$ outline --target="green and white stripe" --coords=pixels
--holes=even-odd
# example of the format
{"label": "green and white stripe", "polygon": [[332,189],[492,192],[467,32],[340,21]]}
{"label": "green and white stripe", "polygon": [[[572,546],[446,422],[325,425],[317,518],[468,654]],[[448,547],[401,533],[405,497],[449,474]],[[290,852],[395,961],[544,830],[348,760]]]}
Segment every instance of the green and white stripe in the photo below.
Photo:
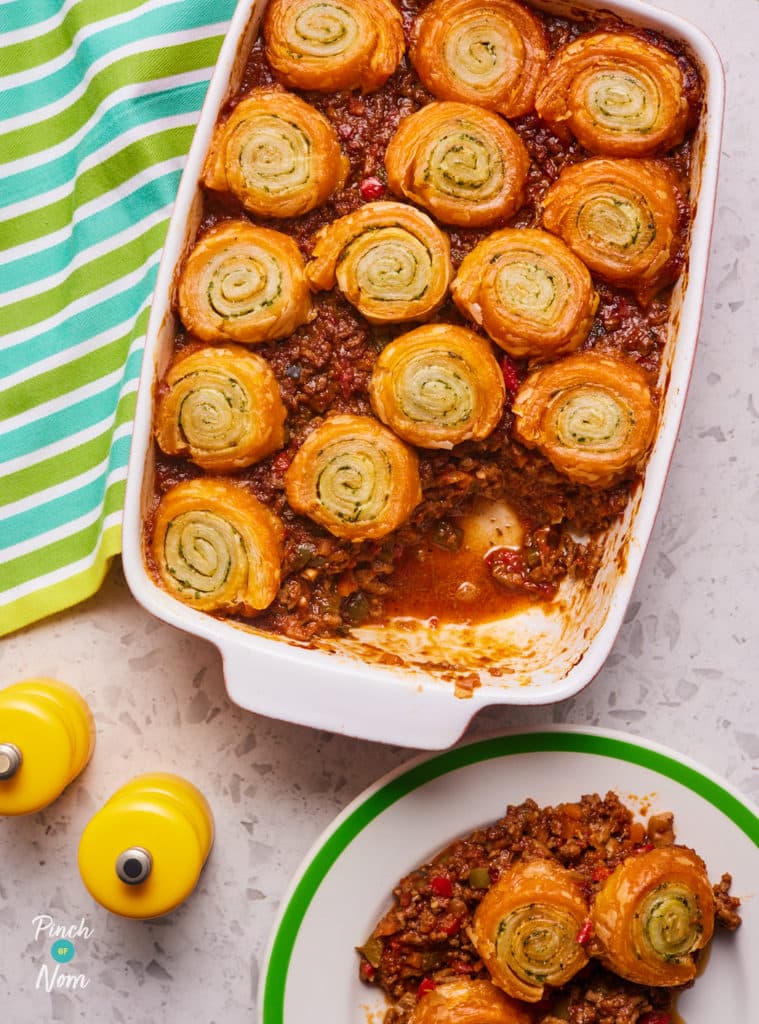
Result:
{"label": "green and white stripe", "polygon": [[121,549],[121,514],[136,388],[152,291],[171,207],[210,73],[236,2],[229,0],[0,0],[0,323],[0,636],[90,596],[101,583],[109,559]]}

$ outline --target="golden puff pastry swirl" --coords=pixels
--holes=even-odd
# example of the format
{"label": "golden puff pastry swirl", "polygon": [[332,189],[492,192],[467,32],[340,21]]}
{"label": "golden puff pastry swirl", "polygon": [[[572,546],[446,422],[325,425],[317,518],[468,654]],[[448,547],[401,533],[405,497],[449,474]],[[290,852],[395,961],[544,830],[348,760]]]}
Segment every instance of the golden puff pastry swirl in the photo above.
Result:
{"label": "golden puff pastry swirl", "polygon": [[472,103],[500,113],[507,117],[518,117],[533,110],[535,93],[548,61],[548,47],[543,29],[538,19],[523,5],[513,0],[433,0],[421,13],[414,24],[410,49],[411,60],[425,87],[438,98]]}
{"label": "golden puff pastry swirl", "polygon": [[283,233],[253,226],[243,219],[219,222],[202,236],[186,260],[180,276],[178,291],[179,316],[188,331],[205,341],[235,341],[249,344],[286,337],[302,324],[311,319],[311,301],[302,257],[295,242]]}
{"label": "golden puff pastry swirl", "polygon": [[613,872],[597,895],[591,913],[594,951],[605,965],[623,978],[647,986],[677,986],[686,984],[695,978],[697,971],[696,953],[710,942],[714,926],[714,898],[703,861],[692,850],[678,846],[665,846],[628,858]]}
{"label": "golden puff pastry swirl", "polygon": [[167,454],[187,456],[196,464],[211,472],[232,472],[257,462],[284,446],[286,412],[275,375],[266,360],[237,345],[202,347],[179,355],[167,371],[157,405],[155,433],[158,446]]}
{"label": "golden puff pastry swirl", "polygon": [[417,456],[410,447],[372,417],[353,415],[337,415],[326,420],[310,434],[296,454],[286,473],[285,482],[287,499],[294,510],[312,519],[335,536],[352,541],[374,540],[383,537],[405,522],[422,498]]}
{"label": "golden puff pastry swirl", "polygon": [[652,285],[666,274],[668,263],[676,248],[679,219],[677,180],[671,169],[661,161],[597,157],[566,168],[543,198],[543,226],[552,233],[559,235],[591,270],[612,283],[631,287]]}
{"label": "golden puff pastry swirl", "polygon": [[429,104],[403,120],[388,146],[385,159],[389,186],[392,191],[425,207],[441,222],[461,226],[483,226],[513,215],[524,203],[524,189],[530,164],[526,149],[517,133],[501,118],[487,110],[468,104],[448,102]]}
{"label": "golden puff pastry swirl", "polygon": [[216,128],[203,170],[202,182],[211,189],[232,192],[248,211],[263,217],[285,218],[301,215],[324,203],[331,193],[344,186],[350,164],[341,150],[335,130],[327,119],[313,107],[295,95],[274,89],[258,89],[244,97],[226,120]]}
{"label": "golden puff pastry swirl", "polygon": [[573,351],[587,338],[599,301],[588,269],[557,236],[538,229],[506,229],[491,234],[466,256],[451,287],[453,301],[464,314],[482,326],[496,343],[514,358],[550,359]]}
{"label": "golden puff pastry swirl", "polygon": [[506,396],[503,376],[488,341],[468,329],[448,324],[435,324],[420,327],[395,339],[381,353],[375,365],[369,387],[370,398],[375,414],[401,438],[422,448],[448,449],[465,440],[482,440],[494,430],[501,417]]}
{"label": "golden puff pastry swirl", "polygon": [[463,978],[438,985],[421,997],[410,1018],[409,1024],[531,1024],[532,1018],[523,1005],[507,996],[488,980]]}
{"label": "golden puff pastry swirl", "polygon": [[669,149],[682,141],[687,127],[689,108],[681,72],[676,59],[664,50],[632,34],[620,32],[597,32],[584,35],[560,48],[549,64],[535,100],[536,111],[542,119],[563,135],[567,128],[589,152],[618,157],[642,156]]}
{"label": "golden puff pastry swirl", "polygon": [[576,939],[588,915],[587,903],[571,873],[553,861],[534,860],[518,862],[505,872],[483,898],[474,915],[470,936],[494,983],[513,998],[532,1003],[542,1000],[547,986],[555,987],[565,984],[588,962],[587,952]]}
{"label": "golden puff pastry swirl", "polygon": [[448,238],[426,214],[406,204],[392,201],[380,201],[367,204],[355,212],[333,221],[318,232],[311,262],[305,270],[313,290],[328,290],[337,285],[346,298],[372,323],[377,324],[426,319],[444,302],[453,273],[450,258],[450,244]]}
{"label": "golden puff pastry swirl", "polygon": [[513,404],[516,436],[528,447],[540,449],[557,470],[574,482],[597,488],[612,486],[641,468],[654,437],[657,423],[657,412],[644,371],[633,362],[592,352],[570,355],[531,374],[520,387]]}
{"label": "golden puff pastry swirl", "polygon": [[293,88],[326,92],[359,89],[365,93],[379,89],[395,70],[405,51],[403,24],[400,12],[391,0],[272,0],[267,9],[264,25],[266,55],[278,79]]}
{"label": "golden puff pastry swirl", "polygon": [[206,477],[177,484],[162,496],[156,512],[151,548],[152,556],[163,586],[171,595],[201,611],[220,611],[253,615],[269,606],[278,592],[283,548],[283,527],[278,518],[251,493],[229,480]]}

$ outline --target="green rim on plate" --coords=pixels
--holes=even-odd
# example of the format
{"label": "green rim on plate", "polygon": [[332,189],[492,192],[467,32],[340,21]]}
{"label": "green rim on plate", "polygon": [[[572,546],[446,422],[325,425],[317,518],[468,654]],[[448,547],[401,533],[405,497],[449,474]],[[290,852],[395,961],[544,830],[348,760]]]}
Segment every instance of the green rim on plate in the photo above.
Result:
{"label": "green rim on plate", "polygon": [[476,763],[511,755],[540,752],[566,752],[590,754],[626,761],[654,771],[683,785],[714,806],[737,826],[759,848],[759,818],[734,795],[717,782],[694,768],[658,751],[623,740],[602,735],[570,732],[536,732],[488,739],[452,749],[415,765],[391,779],[361,802],[332,832],[311,860],[292,894],[282,915],[271,949],[265,982],[262,1024],[283,1024],[286,980],[292,954],[299,930],[313,897],[336,860],[363,829],[391,805],[417,788],[445,774]]}

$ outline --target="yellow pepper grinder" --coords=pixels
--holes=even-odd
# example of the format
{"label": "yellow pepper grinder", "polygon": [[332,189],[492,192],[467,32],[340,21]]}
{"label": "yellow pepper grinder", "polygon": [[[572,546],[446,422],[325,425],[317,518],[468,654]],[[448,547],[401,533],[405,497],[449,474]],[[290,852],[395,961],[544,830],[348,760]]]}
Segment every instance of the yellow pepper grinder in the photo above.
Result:
{"label": "yellow pepper grinder", "polygon": [[115,793],[85,827],[79,846],[79,869],[83,882],[93,898],[111,912],[130,918],[152,918],[168,913],[185,900],[195,887],[212,845],[214,828],[210,807],[201,793],[188,781],[169,773],[151,773],[134,778]]}
{"label": "yellow pepper grinder", "polygon": [[90,759],[95,745],[95,730],[93,718],[88,705],[75,689],[57,680],[41,678],[22,681],[0,691],[0,815],[18,815],[34,813],[51,804],[83,770]]}

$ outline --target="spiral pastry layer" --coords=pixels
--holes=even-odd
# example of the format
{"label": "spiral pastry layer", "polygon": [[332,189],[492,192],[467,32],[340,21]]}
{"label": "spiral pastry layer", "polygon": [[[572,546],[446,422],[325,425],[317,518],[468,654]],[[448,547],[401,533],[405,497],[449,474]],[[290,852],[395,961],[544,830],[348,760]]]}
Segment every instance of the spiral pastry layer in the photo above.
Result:
{"label": "spiral pastry layer", "polygon": [[595,940],[601,947],[600,959],[609,968],[628,980],[647,986],[677,986],[686,984],[695,978],[697,969],[695,953],[709,943],[714,929],[714,899],[704,864],[692,850],[677,846],[664,846],[627,859],[614,871],[598,894],[591,912],[591,919]]}
{"label": "spiral pastry layer", "polygon": [[168,454],[186,456],[204,469],[215,472],[230,472],[251,465],[283,446],[286,414],[275,375],[267,361],[238,345],[203,347],[178,356],[167,371],[157,406],[155,434],[160,448]]}
{"label": "spiral pastry layer", "polygon": [[684,92],[683,79],[676,59],[664,50],[632,34],[607,32],[597,32],[584,35],[559,49],[549,64],[535,100],[536,112],[557,131],[568,128],[589,152],[619,157],[642,156],[669,149],[683,140],[690,110]]}
{"label": "spiral pastry layer", "polygon": [[201,478],[177,484],[162,496],[155,516],[151,552],[163,586],[171,595],[199,610],[235,612],[251,615],[267,607],[274,599],[279,588],[282,553],[283,528],[278,518],[249,492],[229,480]]}
{"label": "spiral pastry layer", "polygon": [[675,248],[678,225],[678,194],[675,176],[666,163],[650,160],[620,160],[598,157],[566,168],[544,196],[543,226],[554,234],[558,234],[589,268],[610,282],[628,286],[650,285],[662,278]]}
{"label": "spiral pastry layer", "polygon": [[594,487],[608,487],[636,471],[642,464],[654,437],[657,421],[657,413],[645,373],[635,363],[592,352],[569,356],[534,372],[522,384],[513,403],[516,436],[528,447],[539,449],[557,469],[575,482]]}
{"label": "spiral pastry layer", "polygon": [[443,223],[467,226],[482,226],[512,215],[524,203],[524,189],[530,164],[527,152],[518,134],[500,117],[484,109],[468,104],[442,102],[429,104],[403,120],[388,146],[385,159],[389,186],[392,191],[426,207]]}
{"label": "spiral pastry layer", "polygon": [[309,517],[335,536],[353,541],[382,538],[402,524],[421,500],[421,489],[417,457],[411,448],[373,418],[353,415],[339,415],[327,419],[311,433],[296,454],[285,476],[287,500],[294,510]]}
{"label": "spiral pastry layer", "polygon": [[468,329],[448,324],[435,324],[420,327],[395,339],[381,353],[375,365],[369,387],[370,398],[375,414],[401,438],[422,448],[447,448],[466,440],[481,440],[491,433],[501,418],[505,397],[503,375],[488,342]]}
{"label": "spiral pastry layer", "polygon": [[488,980],[461,979],[441,984],[424,994],[417,1004],[410,1018],[410,1024],[531,1024],[532,1019],[521,1004],[511,999]]}
{"label": "spiral pastry layer", "polygon": [[553,861],[536,860],[527,862],[521,861],[502,874],[497,883],[490,888],[475,912],[470,937],[495,983],[511,997],[533,1003],[543,998],[546,986],[557,987],[569,981],[589,961],[584,947],[577,942],[577,936],[588,914],[587,904],[571,873]]}
{"label": "spiral pastry layer", "polygon": [[541,24],[529,10],[514,0],[490,0],[486,5],[479,0],[434,0],[423,11],[414,24],[410,49],[411,60],[423,84],[439,99],[464,101],[495,110],[507,117],[517,117],[533,110],[536,89],[548,61],[548,48]]}
{"label": "spiral pastry layer", "polygon": [[348,300],[371,322],[376,324],[425,319],[444,302],[453,273],[450,261],[450,246],[448,238],[425,213],[403,203],[384,201],[367,204],[357,211],[332,222],[318,232],[312,260],[305,270],[313,290],[328,290],[337,285]]}
{"label": "spiral pastry layer", "polygon": [[405,50],[403,24],[400,12],[390,0],[272,0],[267,9],[264,25],[266,55],[279,80],[290,87],[327,92],[360,88],[364,94],[380,88],[397,67]]}
{"label": "spiral pastry layer", "polygon": [[599,303],[588,269],[558,237],[537,229],[505,229],[489,236],[466,256],[451,287],[453,300],[462,312],[484,328],[497,344],[515,358],[549,359],[573,351],[586,339]]}
{"label": "spiral pastry layer", "polygon": [[332,192],[343,187],[349,170],[349,162],[342,152],[334,128],[324,116],[297,96],[273,89],[259,89],[245,97],[234,109],[227,120],[217,126],[205,163],[202,178],[205,185],[216,190],[233,192],[246,209],[261,216],[281,218],[301,215],[322,204]]}
{"label": "spiral pastry layer", "polygon": [[247,221],[236,220],[219,222],[199,240],[187,259],[180,275],[178,291],[179,315],[187,330],[206,341],[234,341],[252,343],[285,337],[311,318],[310,296],[303,260],[295,241],[279,232],[253,226]]}

